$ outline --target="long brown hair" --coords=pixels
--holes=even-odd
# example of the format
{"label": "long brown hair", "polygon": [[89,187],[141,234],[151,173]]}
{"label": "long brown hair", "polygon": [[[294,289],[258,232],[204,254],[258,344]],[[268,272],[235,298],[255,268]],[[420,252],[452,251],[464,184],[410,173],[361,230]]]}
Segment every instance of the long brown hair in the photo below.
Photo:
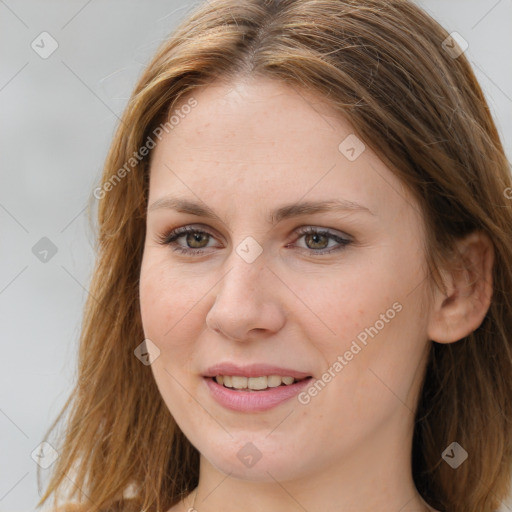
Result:
{"label": "long brown hair", "polygon": [[[69,501],[77,497],[83,511],[166,511],[198,484],[199,455],[177,426],[161,398],[150,369],[134,357],[134,349],[144,340],[139,307],[138,284],[144,243],[150,157],[129,161],[154,135],[159,125],[167,120],[180,100],[215,81],[254,76],[271,77],[295,88],[315,92],[352,123],[358,136],[367,143],[414,194],[422,211],[427,232],[426,255],[432,281],[441,286],[438,269],[447,261],[457,239],[477,229],[486,232],[494,243],[493,299],[482,325],[468,337],[451,344],[432,343],[416,417],[412,457],[413,480],[424,499],[438,510],[450,512],[493,512],[508,493],[512,460],[512,187],[509,164],[481,88],[464,54],[455,57],[443,43],[450,34],[416,5],[403,0],[210,0],[185,19],[158,51],[139,80],[125,110],[107,158],[99,191],[97,260],[85,309],[80,343],[77,385],[49,433],[65,420],[65,434],[53,442],[60,454],[40,506],[51,496]],[[442,451],[455,440],[469,453],[469,460],[455,470],[441,459]]]}

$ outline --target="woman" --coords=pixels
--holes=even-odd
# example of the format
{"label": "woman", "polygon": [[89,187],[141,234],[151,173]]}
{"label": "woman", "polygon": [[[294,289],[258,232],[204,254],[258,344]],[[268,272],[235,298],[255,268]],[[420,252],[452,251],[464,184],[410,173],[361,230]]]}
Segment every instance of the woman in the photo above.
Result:
{"label": "woman", "polygon": [[93,194],[99,201],[99,248],[81,339],[78,384],[58,420],[70,414],[52,477],[41,504],[52,495],[79,502],[78,510],[167,511],[274,510],[495,512],[510,491],[512,426],[512,210],[509,165],[485,99],[466,58],[448,33],[414,4],[398,0],[319,0],[249,1],[221,0],[201,5],[161,47],[134,89],[109,153],[101,184]]}

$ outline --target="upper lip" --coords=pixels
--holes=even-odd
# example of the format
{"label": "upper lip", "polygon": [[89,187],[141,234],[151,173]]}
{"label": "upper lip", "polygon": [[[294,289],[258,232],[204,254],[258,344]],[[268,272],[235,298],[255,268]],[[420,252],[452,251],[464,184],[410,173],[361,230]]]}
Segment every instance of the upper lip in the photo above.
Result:
{"label": "upper lip", "polygon": [[285,376],[289,376],[299,380],[312,375],[311,374],[288,368],[285,368],[263,363],[256,363],[242,366],[229,362],[222,362],[214,365],[206,369],[203,374],[204,377],[215,377],[220,375],[227,376],[237,376],[254,377],[276,375],[284,377]]}

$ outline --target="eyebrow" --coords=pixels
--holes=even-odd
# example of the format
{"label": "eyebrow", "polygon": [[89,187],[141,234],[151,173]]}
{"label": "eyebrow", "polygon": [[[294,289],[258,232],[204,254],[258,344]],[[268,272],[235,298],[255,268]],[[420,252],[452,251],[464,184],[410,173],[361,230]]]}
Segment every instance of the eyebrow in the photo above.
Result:
{"label": "eyebrow", "polygon": [[[267,219],[268,223],[274,225],[283,220],[303,215],[335,211],[333,212],[365,213],[375,216],[373,212],[366,207],[355,202],[337,198],[323,201],[309,201],[298,203],[294,203],[282,206],[271,212]],[[223,224],[222,219],[208,206],[185,199],[174,197],[165,197],[154,202],[148,207],[148,211],[160,209],[172,209],[180,212],[202,217],[216,220]]]}

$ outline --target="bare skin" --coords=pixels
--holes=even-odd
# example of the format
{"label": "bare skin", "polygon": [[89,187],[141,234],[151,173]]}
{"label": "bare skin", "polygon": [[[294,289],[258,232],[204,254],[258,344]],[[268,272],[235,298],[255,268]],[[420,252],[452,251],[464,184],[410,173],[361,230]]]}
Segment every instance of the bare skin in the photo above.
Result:
{"label": "bare skin", "polygon": [[[432,300],[427,294],[423,220],[417,204],[392,172],[367,146],[357,157],[339,146],[355,129],[318,99],[274,81],[259,79],[227,85],[215,84],[193,94],[198,105],[156,145],[152,160],[146,237],[140,284],[141,311],[145,336],[157,345],[161,353],[151,366],[156,383],[169,410],[184,433],[200,453],[200,476],[195,508],[198,512],[238,511],[411,512],[431,511],[414,487],[410,462],[414,414],[431,340],[441,343],[455,342],[479,326],[489,305],[492,252],[485,237],[475,236],[460,244],[485,278],[476,290],[465,290],[465,277],[447,274],[447,293],[438,292]],[[227,360],[244,364],[262,362],[303,371],[320,380],[340,355],[347,364],[307,404],[293,398],[269,410],[256,413],[228,410],[212,399],[201,372],[209,365]],[[361,205],[358,209],[310,213],[269,224],[268,212],[289,203],[342,199]],[[156,201],[172,196],[210,206],[219,220],[152,206]],[[192,226],[202,234],[202,239],[184,235],[172,246],[160,243],[157,239],[182,226]],[[252,263],[245,261],[235,249],[250,236],[263,250]],[[237,452],[249,442],[258,448],[262,458],[250,468],[241,463]],[[377,331],[356,354],[353,341],[373,325]],[[183,511],[192,507],[195,491],[167,511]],[[297,233],[300,227],[327,230],[337,238]],[[176,247],[200,254],[180,253]]]}

